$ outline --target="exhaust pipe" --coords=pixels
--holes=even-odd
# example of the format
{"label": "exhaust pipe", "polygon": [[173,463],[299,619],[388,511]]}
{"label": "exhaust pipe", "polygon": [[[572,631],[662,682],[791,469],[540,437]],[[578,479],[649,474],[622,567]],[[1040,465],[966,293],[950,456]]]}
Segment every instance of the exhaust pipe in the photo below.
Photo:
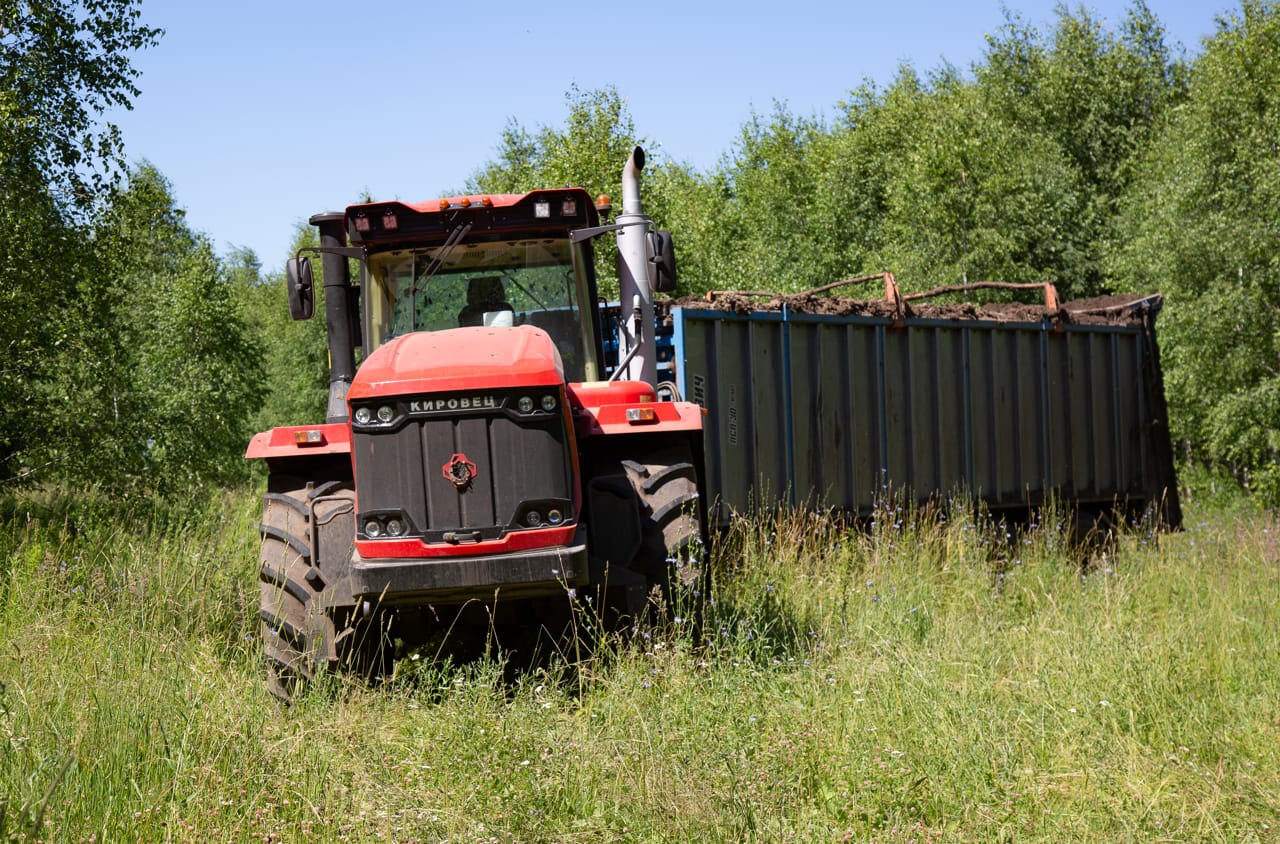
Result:
{"label": "exhaust pipe", "polygon": [[622,213],[617,217],[618,271],[621,305],[624,315],[628,306],[632,307],[633,319],[619,319],[619,367],[615,377],[657,385],[656,344],[651,330],[645,330],[645,326],[652,326],[654,321],[652,268],[648,249],[651,221],[642,211],[639,188],[639,175],[645,164],[645,154],[642,147],[636,146],[624,167],[622,175]]}
{"label": "exhaust pipe", "polygon": [[645,153],[641,147],[636,146],[623,169],[622,180],[622,215],[643,215],[639,191],[639,175],[645,164]]}
{"label": "exhaust pipe", "polygon": [[[344,422],[348,419],[346,397],[355,372],[354,345],[350,276],[347,259],[331,250],[322,253],[322,266],[324,283],[326,322],[330,364],[330,380],[326,419],[329,423]],[[339,249],[347,244],[342,212],[327,212],[312,216],[308,222],[319,229],[320,245],[323,249]]]}

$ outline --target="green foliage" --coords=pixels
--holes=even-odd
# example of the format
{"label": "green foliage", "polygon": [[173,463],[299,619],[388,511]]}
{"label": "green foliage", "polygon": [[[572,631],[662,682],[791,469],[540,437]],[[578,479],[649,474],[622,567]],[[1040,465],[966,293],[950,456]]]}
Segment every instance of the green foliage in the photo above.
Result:
{"label": "green foliage", "polygon": [[85,273],[85,235],[80,229],[66,224],[48,190],[10,190],[6,187],[0,206],[0,241],[4,246],[0,267],[0,379],[0,482],[33,479],[44,467],[26,457],[27,450],[48,436],[50,410],[61,398],[51,386],[72,333],[71,320],[78,281]]}
{"label": "green foliage", "polygon": [[1280,432],[1280,332],[1276,329],[1280,306],[1280,226],[1274,212],[1280,200],[1280,8],[1274,3],[1246,2],[1240,15],[1225,18],[1191,70],[1189,100],[1174,113],[1142,161],[1140,175],[1126,195],[1118,241],[1112,255],[1113,274],[1131,289],[1161,287],[1168,297],[1162,337],[1173,434],[1199,459],[1224,466],[1273,505],[1280,504]]}
{"label": "green foliage", "polygon": [[904,288],[920,288],[982,280],[1027,282],[1057,279],[1071,250],[1070,233],[1080,210],[1082,189],[1058,147],[1049,138],[987,112],[981,90],[948,73],[935,78],[926,97],[921,92],[910,105],[910,130],[899,137],[904,142],[893,159],[885,192],[883,244],[878,251],[884,266],[897,270]]}
{"label": "green foliage", "polygon": [[166,181],[152,166],[142,165],[121,186],[122,144],[117,129],[96,119],[106,108],[127,107],[138,93],[130,55],[157,42],[160,31],[141,24],[137,0],[29,3],[0,1],[0,239],[7,245],[0,266],[0,341],[7,363],[0,371],[0,484],[62,482],[73,486],[94,485],[115,492],[175,488],[237,479],[246,471],[239,457],[248,434],[246,422],[261,398],[261,355],[241,314],[242,301],[207,239],[189,229]]}
{"label": "green foliage", "polygon": [[1117,32],[1106,32],[1084,7],[1074,14],[1059,6],[1057,22],[1048,41],[1011,14],[998,34],[990,38],[985,62],[976,69],[977,82],[994,114],[1026,131],[1046,137],[1060,152],[1076,180],[1077,200],[1067,223],[1059,228],[1061,258],[1057,278],[1065,295],[1092,295],[1114,287],[1101,266],[1104,247],[1113,237],[1116,203],[1131,180],[1135,156],[1143,151],[1166,114],[1185,96],[1185,67],[1165,45],[1163,29],[1143,1],[1135,2]]}
{"label": "green foliage", "polygon": [[81,223],[122,162],[118,132],[110,125],[97,127],[93,116],[112,106],[127,106],[136,92],[129,54],[155,43],[159,32],[139,25],[134,0],[108,0],[89,3],[0,1],[0,243],[4,244],[0,268],[0,445],[0,483],[31,482],[50,467],[30,451],[54,435],[54,408],[75,399],[61,393],[56,384],[75,331],[76,290],[91,271],[85,259],[88,236]]}
{"label": "green foliage", "polygon": [[[261,431],[283,425],[315,424],[325,419],[328,395],[328,362],[325,323],[323,273],[322,262],[312,259],[315,276],[315,315],[310,321],[294,321],[290,318],[284,272],[261,278],[255,257],[242,251],[230,257],[234,271],[241,280],[240,289],[247,317],[262,348],[263,401],[248,425],[252,431]],[[299,225],[289,252],[294,255],[299,248],[318,246],[317,232],[312,226]]]}
{"label": "green foliage", "polygon": [[[172,198],[168,184],[155,169],[145,165],[132,174],[127,185],[112,191],[91,229],[62,225],[49,205],[51,238],[24,246],[18,257],[35,269],[8,291],[5,330],[11,332],[12,364],[0,381],[0,388],[9,400],[2,415],[6,482],[60,481],[73,485],[96,485],[117,491],[153,487],[167,488],[235,479],[245,471],[239,458],[247,433],[245,420],[261,398],[259,353],[242,320],[237,300],[207,239],[190,231]],[[16,210],[38,208],[41,194],[22,194]]]}
{"label": "green foliage", "polygon": [[783,104],[777,102],[768,118],[755,114],[745,123],[730,155],[710,181],[719,191],[716,224],[708,239],[690,244],[692,251],[708,251],[710,276],[701,286],[720,289],[795,290],[813,286],[813,279],[822,277],[825,244],[816,239],[813,230],[818,182],[822,174],[817,145],[826,128],[818,120],[793,116]]}
{"label": "green foliage", "polygon": [[685,252],[697,253],[684,276],[688,287],[797,291],[846,277],[891,270],[908,289],[979,280],[1024,281],[1055,280],[1065,296],[1092,295],[1108,287],[1099,268],[1101,251],[1110,234],[1116,199],[1130,178],[1131,159],[1184,90],[1182,65],[1170,58],[1160,26],[1143,3],[1137,3],[1117,34],[1106,32],[1085,12],[1059,8],[1057,26],[1048,40],[1011,15],[969,80],[945,65],[924,80],[906,66],[883,92],[869,82],[851,92],[835,125],[793,115],[780,103],[766,119],[753,114],[720,169],[705,177],[692,177],[698,188],[687,195],[705,206],[703,223],[686,231],[673,223]]}
{"label": "green foliage", "polygon": [[126,186],[114,191],[96,228],[94,245],[95,273],[83,281],[74,343],[61,375],[66,393],[78,399],[63,411],[63,425],[73,436],[53,445],[60,476],[88,478],[109,486],[145,483],[173,486],[233,480],[245,471],[239,457],[248,435],[246,421],[261,400],[261,353],[245,323],[235,291],[206,238],[191,231],[173,200],[170,186],[154,168],[144,165],[132,173]]}
{"label": "green foliage", "polygon": [[61,207],[86,209],[110,183],[123,160],[121,137],[113,124],[98,125],[95,116],[112,107],[129,107],[139,92],[134,83],[138,73],[130,64],[130,54],[156,44],[162,31],[139,24],[139,0],[39,0],[3,0],[0,4],[0,167],[6,194],[52,192]]}

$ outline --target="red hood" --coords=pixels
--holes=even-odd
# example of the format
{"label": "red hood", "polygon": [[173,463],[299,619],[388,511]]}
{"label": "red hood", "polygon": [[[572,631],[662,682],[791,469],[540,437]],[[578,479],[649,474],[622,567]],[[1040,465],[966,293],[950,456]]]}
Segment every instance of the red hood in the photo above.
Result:
{"label": "red hood", "polygon": [[532,326],[496,327],[472,327],[406,334],[379,347],[363,363],[354,378],[348,394],[349,401],[377,396],[417,394],[493,388],[559,385],[565,383],[561,356],[547,332]]}

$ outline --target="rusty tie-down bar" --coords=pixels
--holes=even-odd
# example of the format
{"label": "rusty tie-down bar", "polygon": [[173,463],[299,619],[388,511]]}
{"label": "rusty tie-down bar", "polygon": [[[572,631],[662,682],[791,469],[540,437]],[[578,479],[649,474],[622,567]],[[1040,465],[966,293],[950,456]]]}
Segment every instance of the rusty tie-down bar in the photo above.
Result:
{"label": "rusty tie-down bar", "polygon": [[1045,301],[1046,315],[1051,318],[1055,332],[1063,332],[1062,311],[1057,290],[1053,282],[1016,283],[987,281],[982,281],[957,285],[945,286],[922,292],[909,294],[903,298],[908,301],[915,301],[951,292],[966,292],[978,289],[1006,289],[1019,290],[1042,289]]}
{"label": "rusty tie-down bar", "polygon": [[983,281],[957,285],[945,286],[922,292],[908,294],[903,298],[907,301],[913,301],[947,293],[958,292],[966,292],[977,289],[1043,289],[1046,310],[1055,313],[1060,310],[1060,303],[1054,282],[1015,283],[988,281]]}

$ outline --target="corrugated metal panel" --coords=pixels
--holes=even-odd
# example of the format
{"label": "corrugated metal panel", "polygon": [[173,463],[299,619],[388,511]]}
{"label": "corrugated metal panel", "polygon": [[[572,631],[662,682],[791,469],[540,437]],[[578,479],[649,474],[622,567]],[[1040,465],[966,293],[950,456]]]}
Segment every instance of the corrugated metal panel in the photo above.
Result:
{"label": "corrugated metal panel", "polygon": [[813,505],[866,513],[885,489],[908,490],[917,499],[965,491],[999,509],[1040,504],[1050,494],[1089,504],[1158,501],[1174,478],[1160,413],[1150,398],[1160,390],[1153,332],[1145,325],[1098,326],[908,319],[900,327],[883,318],[766,312],[743,314],[677,307],[674,311],[677,380],[684,395],[707,409],[706,442],[708,480],[717,522],[732,512],[779,505]]}

